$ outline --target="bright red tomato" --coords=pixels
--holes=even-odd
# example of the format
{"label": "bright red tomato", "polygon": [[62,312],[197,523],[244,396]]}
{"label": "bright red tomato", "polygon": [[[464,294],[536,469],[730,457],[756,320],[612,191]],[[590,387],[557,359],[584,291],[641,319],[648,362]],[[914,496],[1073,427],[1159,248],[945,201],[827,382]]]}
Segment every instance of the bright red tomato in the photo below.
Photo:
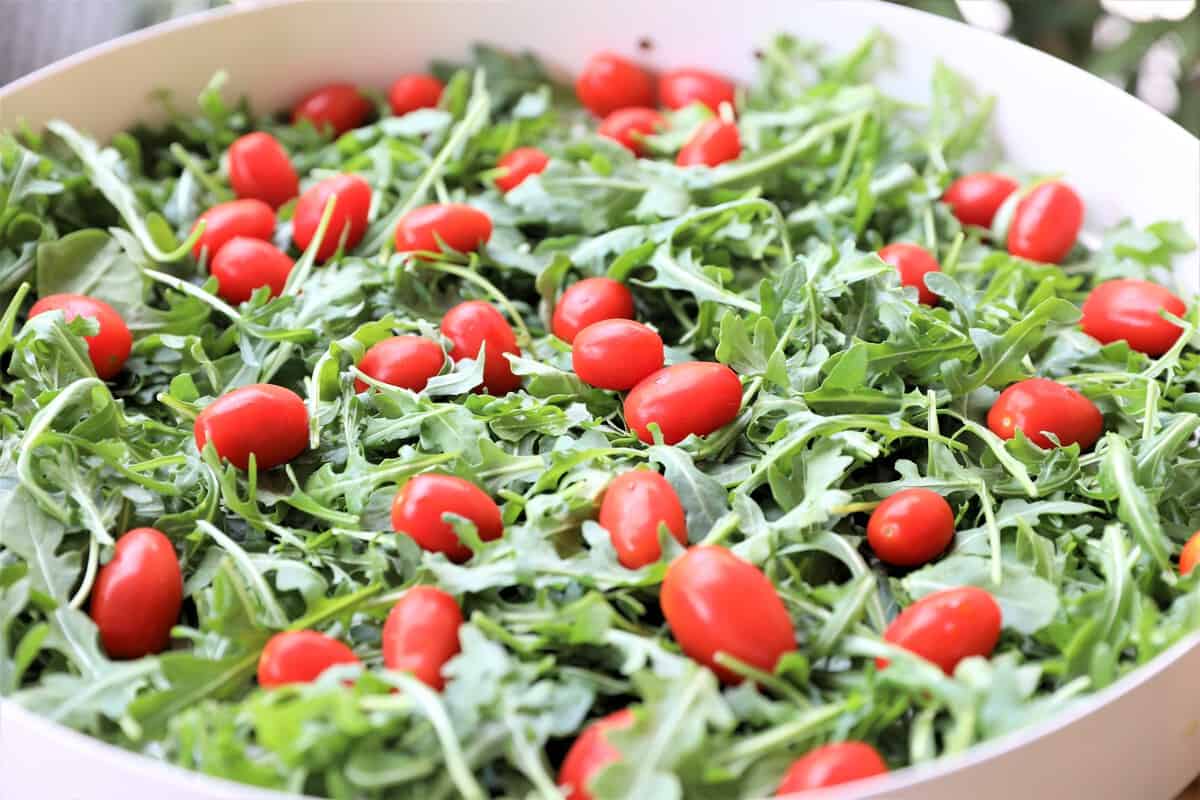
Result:
{"label": "bright red tomato", "polygon": [[299,193],[299,179],[282,145],[270,134],[263,132],[254,132],[242,136],[233,142],[228,151],[228,167],[231,185],[239,198],[257,199],[276,209]]}
{"label": "bright red tomato", "polygon": [[492,223],[490,217],[482,211],[471,206],[459,203],[425,205],[410,211],[399,220],[395,234],[395,243],[397,252],[412,252],[419,251],[440,252],[439,238],[447,248],[464,253],[471,252],[486,244],[492,234]]}
{"label": "bright red tomato", "polygon": [[117,539],[113,558],[99,569],[90,597],[90,616],[97,625],[105,652],[114,659],[130,659],[161,652],[168,647],[171,629],[178,619],[182,603],[183,581],[180,567],[174,546],[162,532],[152,528],[138,528],[129,531]]}
{"label": "bright red tomato", "polygon": [[720,76],[710,72],[693,68],[685,68],[665,72],[659,78],[658,85],[659,95],[663,105],[671,109],[679,109],[696,102],[701,102],[716,114],[722,102],[735,106],[735,87],[731,82]]}
{"label": "bright red tomato", "polygon": [[309,683],[314,681],[329,668],[336,665],[359,663],[359,659],[347,645],[325,634],[312,630],[298,630],[276,633],[267,643],[259,659],[257,677],[259,685],[264,688],[274,688],[290,684]]}
{"label": "bright red tomato", "polygon": [[494,500],[474,484],[455,476],[431,473],[414,476],[403,486],[394,499],[391,512],[393,530],[409,535],[423,550],[444,553],[451,561],[462,562],[471,557],[472,551],[462,543],[452,526],[442,516],[449,513],[463,517],[474,523],[481,539],[487,542],[498,538],[503,534],[503,523],[500,510]]}
{"label": "bright red tomato", "polygon": [[1058,263],[1067,255],[1074,245],[1083,221],[1084,207],[1080,198],[1069,186],[1057,181],[1050,181],[1037,186],[1018,202],[1007,234],[1007,248],[1011,254],[1039,262]]}
{"label": "bright red tomato", "polygon": [[685,548],[688,542],[685,514],[678,496],[671,484],[659,473],[641,468],[618,475],[605,490],[599,513],[599,524],[609,532],[620,563],[630,569],[636,569],[659,560],[661,553],[658,537],[659,524],[665,524],[672,536]]}
{"label": "bright red tomato", "polygon": [[293,218],[293,241],[300,250],[306,250],[314,239],[327,203],[332,196],[337,198],[328,226],[316,255],[317,261],[325,261],[336,252],[344,236],[345,240],[344,247],[346,251],[352,250],[362,240],[367,228],[372,192],[368,183],[357,175],[343,174],[328,178],[314,185],[302,194],[296,205]]}
{"label": "bright red tomato", "polygon": [[1011,439],[1019,428],[1032,443],[1044,449],[1056,446],[1045,434],[1053,433],[1064,447],[1077,442],[1084,451],[1091,447],[1103,432],[1104,423],[1102,414],[1093,402],[1073,389],[1050,379],[1032,378],[1013,384],[1000,393],[987,418],[989,428],[1002,439]]}
{"label": "bright red tomato", "polygon": [[616,110],[604,117],[597,129],[599,135],[616,141],[637,155],[644,155],[643,138],[657,132],[665,127],[665,120],[655,109],[643,107],[629,107]]}
{"label": "bright red tomato", "polygon": [[585,278],[573,284],[565,290],[555,306],[551,325],[554,335],[568,343],[573,343],[575,337],[581,330],[599,321],[611,319],[634,319],[634,299],[630,290],[618,281],[605,277]]}
{"label": "bright red tomato", "polygon": [[274,233],[276,218],[274,210],[263,201],[252,199],[240,199],[219,204],[210,208],[199,217],[196,224],[205,223],[205,229],[193,248],[193,256],[199,259],[204,251],[210,263],[226,243],[238,236],[270,241]]}
{"label": "bright red tomato", "polygon": [[909,243],[895,243],[882,248],[878,253],[881,259],[897,269],[902,286],[917,288],[919,303],[932,306],[939,302],[939,297],[925,285],[925,277],[928,273],[940,271],[940,267],[935,257],[922,247]]}
{"label": "bright red tomato", "polygon": [[742,150],[739,132],[736,124],[717,119],[713,119],[704,123],[693,137],[678,153],[677,162],[678,166],[703,165],[713,167],[725,162],[734,160],[740,156]]}
{"label": "bright red tomato", "polygon": [[266,240],[238,236],[229,241],[210,262],[210,272],[218,280],[218,294],[230,303],[240,303],[249,300],[255,290],[263,286],[269,286],[272,298],[280,295],[294,266],[293,259]]}
{"label": "bright red tomato", "polygon": [[621,753],[605,739],[606,731],[624,729],[632,726],[635,721],[632,710],[623,709],[591,723],[573,743],[562,763],[558,776],[558,784],[568,790],[567,800],[593,800],[587,788],[588,781],[603,767],[620,759]]}
{"label": "bright red tomato", "polygon": [[226,393],[209,404],[195,419],[194,434],[197,447],[201,450],[211,441],[218,456],[242,470],[248,469],[250,456],[254,455],[258,471],[266,470],[288,462],[302,452],[308,445],[308,414],[304,401],[291,390],[269,384],[251,384]]}
{"label": "bright red tomato", "polygon": [[642,380],[663,366],[664,348],[660,335],[646,325],[627,319],[610,319],[594,323],[585,328],[574,338],[571,364],[581,381],[598,388],[621,391],[630,389]]}
{"label": "bright red tomato", "polygon": [[[967,586],[935,592],[917,601],[902,611],[885,630],[884,639],[937,665],[948,675],[952,675],[959,662],[970,656],[989,657],[998,641],[1002,624],[1002,611],[990,593],[977,587]],[[888,665],[886,659],[877,659],[877,668],[882,669]]]}
{"label": "bright red tomato", "polygon": [[692,434],[704,436],[732,422],[739,412],[742,398],[740,381],[734,371],[722,364],[706,362],[687,362],[666,367],[646,377],[629,392],[624,403],[624,414],[627,425],[645,444],[654,442],[648,425],[657,423],[666,444],[675,444]]}
{"label": "bright red tomato", "polygon": [[1160,356],[1175,344],[1183,330],[1160,315],[1162,309],[1176,316],[1182,316],[1187,312],[1184,301],[1167,289],[1151,282],[1134,279],[1119,279],[1101,283],[1091,291],[1082,307],[1082,328],[1084,332],[1103,343],[1125,340],[1132,349],[1154,356]]}
{"label": "bright red tomato", "polygon": [[848,741],[824,745],[814,749],[792,763],[776,791],[780,795],[839,785],[888,772],[887,765],[877,751],[865,742]]}
{"label": "bright red tomato", "polygon": [[578,77],[575,84],[576,93],[580,103],[597,116],[603,117],[618,109],[633,106],[654,106],[654,84],[650,74],[631,61],[613,53],[603,52],[591,57]]}
{"label": "bright red tomato", "polygon": [[[430,378],[439,374],[445,362],[445,356],[440,346],[431,340],[416,335],[402,335],[383,340],[370,347],[358,364],[359,370],[380,382],[418,392],[425,388]],[[355,384],[356,393],[366,391],[368,386],[365,382],[356,379]]]}
{"label": "bright red tomato", "polygon": [[511,151],[498,160],[497,166],[506,171],[499,175],[494,180],[495,185],[503,192],[508,192],[515,188],[531,175],[540,173],[545,170],[549,162],[549,156],[541,150],[535,147],[522,147]]}
{"label": "bright red tomato", "polygon": [[460,652],[458,631],[463,622],[461,610],[453,597],[440,589],[429,586],[417,586],[408,590],[390,611],[382,631],[382,647],[384,664],[388,669],[411,672],[416,678],[437,691],[441,691],[446,684],[441,670],[449,660]]}
{"label": "bright red tomato", "polygon": [[454,344],[449,357],[454,361],[477,357],[486,342],[483,389],[494,395],[501,395],[517,389],[521,384],[521,378],[512,372],[511,365],[503,354],[508,353],[519,355],[521,351],[512,328],[500,313],[488,303],[481,301],[468,301],[455,306],[446,313],[441,322],[441,331]]}
{"label": "bright red tomato", "polygon": [[1188,575],[1200,560],[1200,530],[1187,541],[1182,549],[1179,560],[1179,571],[1181,575]]}
{"label": "bright red tomato", "polygon": [[120,372],[129,356],[132,348],[132,334],[120,314],[105,302],[85,295],[69,294],[53,294],[40,299],[30,308],[29,319],[50,311],[61,310],[68,322],[79,316],[96,320],[100,328],[95,335],[85,337],[89,356],[97,376],[103,380],[110,380]]}
{"label": "bright red tomato", "polygon": [[1020,187],[1015,180],[1000,174],[981,172],[963,176],[954,181],[946,190],[942,197],[942,201],[950,206],[952,212],[962,224],[984,227],[990,227],[997,211],[1006,199]]}
{"label": "bright red tomato", "polygon": [[415,110],[425,108],[436,108],[440,100],[444,86],[437,78],[427,74],[410,74],[399,77],[391,86],[389,92],[389,101],[393,114],[400,116]]}
{"label": "bright red tomato", "polygon": [[716,654],[722,652],[769,674],[783,654],[797,649],[792,622],[773,584],[757,567],[739,558],[723,547],[698,545],[691,548],[668,566],[661,590],[661,608],[672,633],[687,656],[711,668],[724,683],[739,683],[742,677],[716,663]]}
{"label": "bright red tomato", "polygon": [[901,566],[916,566],[931,561],[944,551],[953,538],[955,532],[953,511],[945,499],[935,492],[921,488],[903,489],[887,498],[870,515],[867,530],[868,542],[877,556],[886,563]]}
{"label": "bright red tomato", "polygon": [[304,120],[310,121],[318,130],[330,128],[338,135],[362,125],[371,114],[372,105],[358,90],[354,85],[346,83],[335,83],[317,89],[301,100],[293,109],[292,119],[294,124]]}

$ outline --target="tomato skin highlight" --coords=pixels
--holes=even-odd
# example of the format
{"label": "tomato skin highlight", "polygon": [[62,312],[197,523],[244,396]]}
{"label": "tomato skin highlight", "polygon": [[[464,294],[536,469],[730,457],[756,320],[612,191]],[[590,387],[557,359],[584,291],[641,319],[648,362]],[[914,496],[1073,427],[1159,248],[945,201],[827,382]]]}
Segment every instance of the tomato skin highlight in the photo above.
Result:
{"label": "tomato skin highlight", "polygon": [[407,534],[424,550],[443,553],[452,561],[460,563],[470,558],[473,552],[461,541],[451,525],[443,519],[443,514],[452,513],[470,520],[474,523],[481,539],[487,542],[499,538],[503,532],[503,523],[500,510],[494,500],[476,485],[455,476],[433,473],[424,473],[411,478],[398,492],[392,504],[391,517],[393,528],[396,532]]}
{"label": "tomato skin highlight", "polygon": [[371,188],[365,180],[355,175],[343,174],[330,177],[312,186],[300,196],[295,208],[293,219],[293,241],[299,249],[306,250],[314,239],[327,203],[332,196],[337,198],[326,232],[316,253],[316,259],[323,262],[334,254],[345,234],[345,250],[350,251],[360,243],[366,231],[372,196]]}
{"label": "tomato skin highlight", "polygon": [[702,103],[716,114],[722,102],[730,103],[731,108],[735,103],[735,87],[731,82],[714,73],[694,68],[684,68],[665,72],[659,77],[658,86],[660,99],[663,105],[671,109],[679,109],[696,102]]}
{"label": "tomato skin highlight", "polygon": [[665,128],[665,121],[661,114],[652,108],[642,107],[629,107],[616,110],[604,117],[597,129],[598,135],[616,141],[638,156],[644,155],[644,151],[642,139]]}
{"label": "tomato skin highlight", "polygon": [[[358,364],[359,370],[382,383],[419,392],[423,390],[430,379],[440,373],[445,363],[445,356],[439,344],[423,337],[412,335],[401,335],[382,340],[369,348]],[[355,390],[360,393],[369,389],[368,385],[360,379],[355,380]]]}
{"label": "tomato skin highlight", "polygon": [[609,319],[594,323],[585,328],[575,337],[572,353],[572,366],[579,378],[593,387],[621,391],[630,389],[642,380],[662,367],[664,360],[664,347],[660,336],[648,326],[628,319]]}
{"label": "tomato skin highlight", "polygon": [[955,532],[953,511],[945,499],[935,492],[920,487],[902,490],[888,497],[871,513],[867,528],[867,538],[872,549],[883,562],[899,566],[915,566],[928,563],[944,552],[952,540]]}
{"label": "tomato skin highlight", "polygon": [[817,747],[792,763],[776,791],[779,795],[839,785],[888,772],[887,765],[877,751],[865,742],[847,741]]}
{"label": "tomato skin highlight", "polygon": [[740,410],[742,398],[741,384],[736,374],[726,365],[709,362],[687,362],[666,367],[646,377],[631,390],[625,399],[624,412],[626,423],[642,442],[649,444],[654,441],[648,425],[658,423],[665,444],[676,444],[691,434],[704,436],[732,422]]}
{"label": "tomato skin highlight", "polygon": [[563,761],[558,774],[558,785],[567,788],[566,800],[592,800],[592,796],[587,789],[587,784],[601,768],[620,759],[621,753],[605,739],[606,731],[624,729],[632,726],[635,720],[631,709],[622,709],[598,720],[587,726],[572,745]]}
{"label": "tomato skin highlight", "polygon": [[942,201],[949,205],[954,216],[964,225],[973,225],[987,228],[991,226],[997,212],[1006,199],[1019,188],[1018,182],[1004,175],[993,173],[981,172],[966,175],[957,179],[947,188],[942,197]]}
{"label": "tomato skin highlight", "polygon": [[263,201],[252,199],[240,199],[219,204],[210,208],[199,217],[193,230],[203,222],[205,226],[202,234],[195,244],[192,251],[194,257],[200,259],[205,251],[210,263],[226,243],[238,236],[270,241],[274,233],[276,218],[274,210]]}
{"label": "tomato skin highlight", "polygon": [[521,386],[521,378],[512,372],[511,365],[503,354],[508,353],[519,355],[521,351],[512,328],[499,311],[485,301],[467,301],[452,308],[444,316],[441,323],[441,331],[454,344],[449,356],[454,361],[477,357],[481,348],[486,343],[483,390],[494,395],[502,395],[515,390]]}
{"label": "tomato skin highlight", "polygon": [[1185,544],[1181,551],[1179,559],[1179,571],[1182,577],[1188,575],[1200,561],[1200,531],[1197,531]]}
{"label": "tomato skin highlight", "polygon": [[400,77],[393,82],[389,90],[389,102],[393,114],[401,116],[415,110],[425,108],[436,108],[440,101],[444,86],[436,77],[426,74],[408,74]]}
{"label": "tomato skin highlight", "polygon": [[533,147],[522,147],[510,151],[498,160],[497,166],[507,171],[493,179],[497,188],[506,193],[515,188],[531,175],[540,173],[545,170],[549,162],[549,156],[539,148]]}
{"label": "tomato skin highlight", "polygon": [[610,52],[600,52],[590,58],[577,78],[575,84],[576,95],[581,104],[597,116],[603,117],[618,109],[633,106],[653,107],[655,100],[654,82],[649,73],[630,60]]}
{"label": "tomato skin highlight", "polygon": [[593,324],[608,319],[633,319],[635,314],[633,294],[624,284],[607,277],[593,277],[578,281],[567,288],[556,303],[552,317],[551,326],[553,334],[570,345],[581,330]]}
{"label": "tomato skin highlight", "polygon": [[686,548],[688,542],[685,514],[678,496],[671,484],[659,473],[644,469],[634,469],[616,477],[605,490],[598,517],[599,524],[608,530],[620,563],[627,568],[636,569],[659,560],[661,553],[658,537],[659,523],[665,524],[673,537]]}
{"label": "tomato skin highlight", "polygon": [[228,167],[231,186],[238,198],[259,200],[276,209],[299,193],[299,179],[287,153],[279,142],[270,134],[259,131],[240,136],[228,149]]}
{"label": "tomato skin highlight", "polygon": [[327,635],[314,630],[298,630],[276,633],[267,643],[260,657],[257,670],[257,681],[262,688],[274,688],[291,684],[312,683],[326,670],[334,665],[359,663],[359,659],[347,645]]}
{"label": "tomato skin highlight", "polygon": [[210,272],[218,281],[218,294],[227,301],[236,304],[249,300],[256,289],[262,286],[270,287],[271,298],[279,296],[283,291],[294,264],[293,259],[266,240],[238,236],[229,241],[210,262]]}
{"label": "tomato skin highlight", "polygon": [[[990,593],[973,585],[939,591],[926,596],[904,609],[885,630],[884,640],[908,650],[940,667],[948,675],[952,675],[959,662],[970,656],[990,657],[999,638],[1002,622],[1002,611]],[[876,659],[877,667],[881,669],[887,666],[887,659]]]}
{"label": "tomato skin highlight", "polygon": [[690,141],[679,151],[676,162],[680,166],[703,165],[711,167],[736,159],[740,156],[742,147],[739,133],[736,124],[718,119],[713,119],[704,123]]}
{"label": "tomato skin highlight", "polygon": [[410,211],[399,220],[395,234],[395,244],[397,252],[412,252],[419,251],[440,252],[439,237],[445,245],[453,250],[465,253],[474,251],[486,244],[492,234],[492,222],[487,214],[471,206],[459,203],[425,205]]}
{"label": "tomato skin highlight", "polygon": [[723,547],[696,545],[669,565],[662,585],[660,603],[669,628],[686,655],[711,669],[725,683],[740,683],[743,677],[718,664],[715,659],[716,653],[723,652],[769,674],[783,655],[796,649],[795,635],[791,620],[773,584],[760,570]]}
{"label": "tomato skin highlight", "polygon": [[934,256],[922,247],[909,243],[893,243],[877,251],[880,258],[897,269],[902,286],[917,288],[919,303],[930,306],[937,305],[940,298],[925,285],[925,276],[930,273],[940,271],[940,266]]}
{"label": "tomato skin highlight", "polygon": [[1104,344],[1125,339],[1131,348],[1151,356],[1160,356],[1169,350],[1183,333],[1183,329],[1159,315],[1159,310],[1165,310],[1176,316],[1182,317],[1187,309],[1183,300],[1166,288],[1148,281],[1133,279],[1116,279],[1099,284],[1089,294],[1082,307],[1082,330]]}
{"label": "tomato skin highlight", "polygon": [[1007,248],[1011,254],[1031,260],[1047,263],[1058,263],[1071,251],[1081,228],[1084,214],[1084,206],[1078,195],[1067,185],[1057,181],[1050,181],[1037,186],[1018,202],[1007,234]]}
{"label": "tomato skin highlight", "polygon": [[1044,449],[1056,446],[1042,431],[1054,433],[1064,447],[1077,442],[1083,450],[1090,448],[1103,432],[1104,423],[1102,414],[1093,402],[1072,388],[1049,379],[1031,378],[1011,385],[1001,392],[988,414],[987,421],[992,432],[1003,439],[1012,439],[1019,428],[1031,442]]}
{"label": "tomato skin highlight", "polygon": [[445,684],[442,667],[461,650],[457,631],[463,622],[461,609],[453,597],[440,589],[430,586],[415,586],[407,591],[393,606],[382,629],[382,649],[384,664],[388,669],[408,672],[434,690],[443,691]]}
{"label": "tomato skin highlight", "polygon": [[65,320],[69,322],[79,316],[96,320],[100,329],[95,335],[85,337],[89,358],[98,377],[102,380],[110,380],[120,373],[132,350],[132,334],[120,314],[108,304],[101,300],[83,295],[62,293],[49,295],[38,300],[31,308],[28,315],[30,319],[43,313],[58,310],[63,312]]}
{"label": "tomato skin highlight", "polygon": [[99,568],[91,593],[89,614],[97,626],[106,653],[113,659],[132,659],[161,652],[168,647],[171,629],[178,619],[182,603],[183,579],[175,548],[165,534],[153,528],[136,528],[117,538],[113,559]]}
{"label": "tomato skin highlight", "polygon": [[294,125],[306,119],[319,130],[332,128],[335,136],[362,125],[371,114],[372,105],[358,90],[354,85],[347,83],[334,83],[316,89],[304,98],[293,107],[292,120]]}
{"label": "tomato skin highlight", "polygon": [[254,454],[258,471],[263,471],[288,462],[305,450],[308,444],[308,416],[306,404],[297,394],[285,388],[269,384],[253,384],[232,390],[210,403],[195,419],[194,435],[197,447],[201,452],[210,440],[219,456],[243,471],[248,469],[250,456]]}

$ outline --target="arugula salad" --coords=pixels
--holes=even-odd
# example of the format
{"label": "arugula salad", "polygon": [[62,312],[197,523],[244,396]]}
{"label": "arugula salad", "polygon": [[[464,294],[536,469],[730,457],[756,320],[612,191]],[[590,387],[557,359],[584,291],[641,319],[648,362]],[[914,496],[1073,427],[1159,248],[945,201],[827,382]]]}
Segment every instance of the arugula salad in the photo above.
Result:
{"label": "arugula salad", "polygon": [[954,753],[1062,711],[1200,629],[1194,564],[1200,556],[1200,306],[1171,290],[1171,259],[1194,246],[1178,223],[1120,224],[1088,240],[1082,199],[1064,178],[1001,163],[987,128],[992,103],[946,67],[935,69],[926,107],[897,102],[873,84],[892,47],[878,32],[836,59],[788,35],[766,45],[754,85],[737,85],[697,64],[652,74],[630,58],[597,52],[571,84],[556,81],[534,56],[477,46],[472,62],[401,77],[385,92],[333,82],[279,114],[228,97],[218,74],[193,107],[165,94],[166,124],[135,127],[102,144],[64,120],[0,137],[0,696],[51,719],[142,755],[236,782],[335,799],[466,798],[755,798],[843,783]]}

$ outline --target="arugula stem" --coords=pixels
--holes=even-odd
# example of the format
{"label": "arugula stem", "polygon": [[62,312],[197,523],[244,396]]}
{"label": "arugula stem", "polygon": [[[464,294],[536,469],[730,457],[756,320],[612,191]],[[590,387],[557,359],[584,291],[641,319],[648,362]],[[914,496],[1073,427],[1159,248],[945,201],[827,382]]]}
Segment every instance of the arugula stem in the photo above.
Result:
{"label": "arugula stem", "polygon": [[33,472],[33,454],[39,444],[39,440],[58,416],[81,395],[98,387],[107,390],[102,381],[95,377],[85,377],[77,380],[62,390],[53,400],[34,415],[18,447],[19,454],[16,469],[20,483],[35,499],[44,510],[63,523],[69,522],[70,516],[64,506],[58,503],[39,485]]}
{"label": "arugula stem", "polygon": [[713,178],[709,184],[711,188],[725,187],[752,182],[785,166],[804,155],[809,149],[865,117],[870,111],[860,110],[830,119],[811,128],[793,142],[765,155],[729,166],[723,165],[712,170]]}
{"label": "arugula stem", "polygon": [[419,258],[413,258],[409,263],[415,267],[429,269],[456,276],[483,288],[508,314],[515,324],[518,330],[518,343],[524,348],[528,348],[533,338],[522,317],[505,294],[498,289],[493,283],[475,271],[442,261],[431,261]]}
{"label": "arugula stem", "polygon": [[69,602],[69,607],[73,609],[80,609],[88,598],[94,583],[98,567],[99,543],[94,531],[89,537],[88,553],[85,572],[79,588]]}

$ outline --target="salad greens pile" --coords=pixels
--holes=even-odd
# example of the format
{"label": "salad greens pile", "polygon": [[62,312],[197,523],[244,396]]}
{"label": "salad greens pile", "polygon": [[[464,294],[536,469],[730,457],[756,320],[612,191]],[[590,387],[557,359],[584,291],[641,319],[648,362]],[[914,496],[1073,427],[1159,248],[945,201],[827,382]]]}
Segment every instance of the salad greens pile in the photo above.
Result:
{"label": "salad greens pile", "polygon": [[[0,137],[0,696],[52,719],[153,758],[235,781],[335,798],[560,798],[554,776],[565,749],[590,720],[631,705],[637,722],[607,737],[626,757],[602,770],[592,789],[596,799],[768,796],[791,758],[818,743],[849,737],[872,742],[893,767],[928,761],[1049,716],[1111,683],[1200,628],[1198,578],[1176,576],[1174,554],[1200,523],[1200,307],[1192,301],[1183,337],[1159,359],[1078,331],[1079,302],[1099,279],[1163,275],[1191,243],[1178,224],[1119,225],[1057,266],[1013,258],[978,229],[965,230],[938,197],[969,160],[995,160],[987,126],[991,104],[945,67],[935,70],[926,109],[888,98],[871,81],[888,60],[889,41],[873,33],[854,51],[832,61],[787,35],[762,50],[761,80],[738,97],[742,158],[713,168],[677,168],[672,156],[711,112],[699,105],[668,113],[669,129],[648,139],[646,159],[594,134],[594,121],[533,57],[478,46],[472,64],[434,66],[447,85],[440,107],[379,120],[334,139],[226,99],[218,75],[191,112],[164,98],[170,122],[120,133],[103,147],[64,121]],[[722,543],[769,574],[793,618],[799,645],[769,674],[729,687],[681,654],[663,623],[656,592],[678,545],[664,533],[662,561],[635,571],[622,567],[594,513],[607,482],[638,464],[661,470],[683,500],[691,542]],[[191,252],[190,229],[205,208],[233,197],[220,157],[237,136],[261,128],[284,142],[305,185],[341,171],[362,175],[374,189],[371,224],[361,245],[321,266],[301,257],[284,294],[230,307]],[[733,425],[675,446],[641,444],[623,425],[618,394],[587,387],[571,372],[569,347],[548,334],[549,311],[565,284],[603,274],[635,286],[638,317],[663,333],[668,361],[721,360],[743,379],[743,408]],[[127,662],[107,659],[85,608],[97,572],[122,532],[147,524],[176,543],[185,576],[185,609],[168,652]],[[524,388],[501,397],[478,393],[482,362],[462,360],[420,394],[381,386],[356,396],[354,364],[368,346],[399,331],[440,339],[436,320],[462,299],[487,299],[512,316],[524,354],[511,360]],[[309,403],[312,446],[286,468],[244,473],[195,448],[192,420],[215,396],[256,381],[293,388]],[[1003,608],[1004,632],[992,659],[967,659],[953,676],[881,639],[885,624],[914,599],[961,584],[987,588]],[[483,543],[468,522],[457,527],[475,556],[458,565],[393,532],[387,513],[399,483],[431,468],[476,481],[502,504],[505,536]],[[380,666],[380,629],[389,607],[413,583],[432,583],[457,596],[467,619],[444,693]],[[1091,451],[997,439],[982,420],[1000,388],[1030,375],[1056,378],[1085,394],[1104,411],[1106,433]],[[958,518],[950,553],[915,571],[884,567],[863,543],[867,514],[881,498],[908,486],[945,494]],[[489,214],[496,231],[480,253],[418,259],[390,251],[396,219],[423,202],[463,200]],[[262,691],[253,681],[260,650],[274,631],[316,627],[351,645],[365,665],[335,668],[311,684]],[[96,323],[55,313],[24,319],[33,298],[59,292],[89,293],[117,308],[135,334],[133,356],[113,383],[95,378],[83,339]],[[936,253],[943,271],[927,278],[941,304],[923,307],[874,250],[903,239]],[[499,155],[532,143],[552,154],[551,166],[505,195],[491,185]],[[277,244],[290,245],[290,206],[283,207]]]}

